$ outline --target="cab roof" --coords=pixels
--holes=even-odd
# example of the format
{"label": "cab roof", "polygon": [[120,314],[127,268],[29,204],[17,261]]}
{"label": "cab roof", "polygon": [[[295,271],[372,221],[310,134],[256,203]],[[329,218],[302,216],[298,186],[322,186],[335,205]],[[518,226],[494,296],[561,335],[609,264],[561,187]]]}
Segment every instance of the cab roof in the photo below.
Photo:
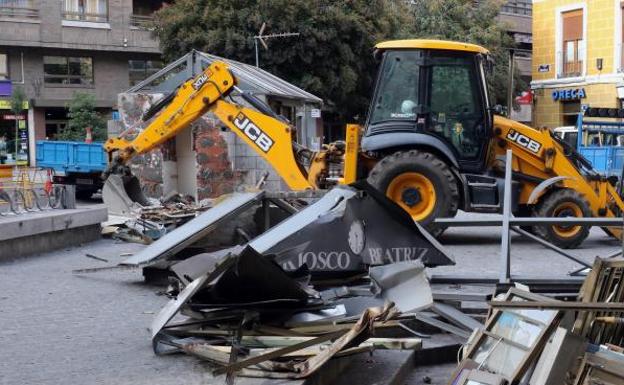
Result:
{"label": "cab roof", "polygon": [[382,50],[395,49],[433,49],[472,52],[476,53],[489,54],[488,50],[478,45],[467,43],[440,40],[426,39],[408,39],[404,40],[395,40],[378,43],[374,48]]}

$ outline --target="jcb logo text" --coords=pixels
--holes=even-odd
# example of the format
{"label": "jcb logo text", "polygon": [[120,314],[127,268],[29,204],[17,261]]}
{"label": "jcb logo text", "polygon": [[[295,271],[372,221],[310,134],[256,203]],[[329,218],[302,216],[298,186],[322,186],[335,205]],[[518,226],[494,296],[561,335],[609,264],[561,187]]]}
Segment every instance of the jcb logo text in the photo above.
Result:
{"label": "jcb logo text", "polygon": [[270,150],[274,143],[273,139],[271,138],[264,132],[259,128],[247,117],[243,113],[239,113],[232,123],[238,128],[252,141],[263,151],[266,153]]}
{"label": "jcb logo text", "polygon": [[192,84],[192,87],[196,90],[200,89],[207,81],[208,79],[208,75],[205,73],[201,75],[196,79],[194,81]]}
{"label": "jcb logo text", "polygon": [[512,129],[507,133],[507,139],[511,141],[515,142],[519,145],[526,148],[530,151],[534,153],[538,153],[541,147],[541,144],[534,140]]}

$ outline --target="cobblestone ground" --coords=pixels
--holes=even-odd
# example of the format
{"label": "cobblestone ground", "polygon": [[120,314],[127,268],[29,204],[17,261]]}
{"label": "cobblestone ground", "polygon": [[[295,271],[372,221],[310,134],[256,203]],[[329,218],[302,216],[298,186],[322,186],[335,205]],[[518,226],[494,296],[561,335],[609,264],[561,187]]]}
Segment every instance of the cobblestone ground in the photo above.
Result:
{"label": "cobblestone ground", "polygon": [[[203,364],[194,358],[182,355],[157,357],[152,353],[147,327],[167,299],[155,294],[160,288],[143,284],[140,271],[120,270],[79,275],[71,274],[73,269],[101,266],[105,264],[85,257],[86,252],[109,260],[112,265],[122,259],[119,254],[136,251],[143,246],[106,240],[101,240],[83,246],[0,263],[0,385],[39,384],[165,384],[170,385],[221,384],[224,380],[211,377]],[[487,275],[497,276],[499,241],[496,228],[465,229],[458,228],[447,231],[441,240],[456,257],[457,266],[436,268],[431,273]],[[512,245],[513,260],[512,271],[517,274],[547,276],[563,276],[578,266],[534,243],[513,236]],[[605,255],[620,247],[617,242],[611,241],[599,230],[593,230],[590,239],[574,254],[589,262],[597,255]],[[260,381],[239,380],[236,384],[264,382]]]}
{"label": "cobblestone ground", "polygon": [[213,379],[199,361],[187,356],[174,356],[156,357],[152,352],[147,326],[167,299],[155,294],[160,288],[143,284],[140,271],[114,271],[80,275],[71,274],[73,269],[105,265],[83,255],[89,253],[117,262],[120,253],[136,251],[141,245],[119,243],[109,240],[101,240],[82,247],[59,251],[0,264],[0,385],[31,384],[35,385],[54,384],[194,384],[223,383]]}

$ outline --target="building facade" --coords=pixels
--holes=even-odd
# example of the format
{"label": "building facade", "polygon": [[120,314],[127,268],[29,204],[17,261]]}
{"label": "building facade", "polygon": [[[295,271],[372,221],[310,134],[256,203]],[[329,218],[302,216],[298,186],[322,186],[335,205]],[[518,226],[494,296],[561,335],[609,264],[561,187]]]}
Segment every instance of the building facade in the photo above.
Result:
{"label": "building facade", "polygon": [[545,126],[551,128],[574,125],[579,112],[585,107],[621,107],[624,99],[624,65],[622,45],[624,31],[622,19],[624,3],[620,0],[533,0],[533,59],[533,75],[532,88],[534,95],[534,124],[540,127]]}
{"label": "building facade", "polygon": [[[94,95],[98,109],[105,116],[109,116],[116,108],[117,94],[162,68],[158,43],[152,36],[148,26],[153,12],[162,6],[163,0],[0,0],[0,136],[9,142],[9,148],[18,148],[18,154],[9,154],[9,160],[34,163],[35,140],[53,138],[67,123],[67,105],[76,91]],[[9,100],[15,88],[22,88],[28,100],[20,114],[11,113]],[[16,123],[18,119],[17,145],[15,147]]]}
{"label": "building facade", "polygon": [[[509,0],[502,7],[499,16],[499,20],[505,24],[507,31],[513,38],[516,45],[514,52],[514,66],[518,71],[521,78],[528,86],[531,82],[532,70],[532,46],[533,42],[532,37],[532,4],[531,0]],[[525,95],[516,97],[516,107],[511,111],[510,116],[513,120],[524,122],[531,122],[532,118],[532,104],[522,102],[527,99]],[[523,93],[530,93],[530,89],[527,88]],[[496,65],[504,65],[507,63],[499,63]]]}

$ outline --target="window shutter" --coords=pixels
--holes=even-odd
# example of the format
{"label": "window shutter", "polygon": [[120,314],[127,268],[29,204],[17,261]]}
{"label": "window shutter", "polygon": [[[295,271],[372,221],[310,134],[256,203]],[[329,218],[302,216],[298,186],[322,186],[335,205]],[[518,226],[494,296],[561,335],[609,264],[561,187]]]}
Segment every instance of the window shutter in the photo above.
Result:
{"label": "window shutter", "polygon": [[576,10],[563,13],[562,12],[563,24],[563,40],[566,41],[583,40],[583,10]]}

